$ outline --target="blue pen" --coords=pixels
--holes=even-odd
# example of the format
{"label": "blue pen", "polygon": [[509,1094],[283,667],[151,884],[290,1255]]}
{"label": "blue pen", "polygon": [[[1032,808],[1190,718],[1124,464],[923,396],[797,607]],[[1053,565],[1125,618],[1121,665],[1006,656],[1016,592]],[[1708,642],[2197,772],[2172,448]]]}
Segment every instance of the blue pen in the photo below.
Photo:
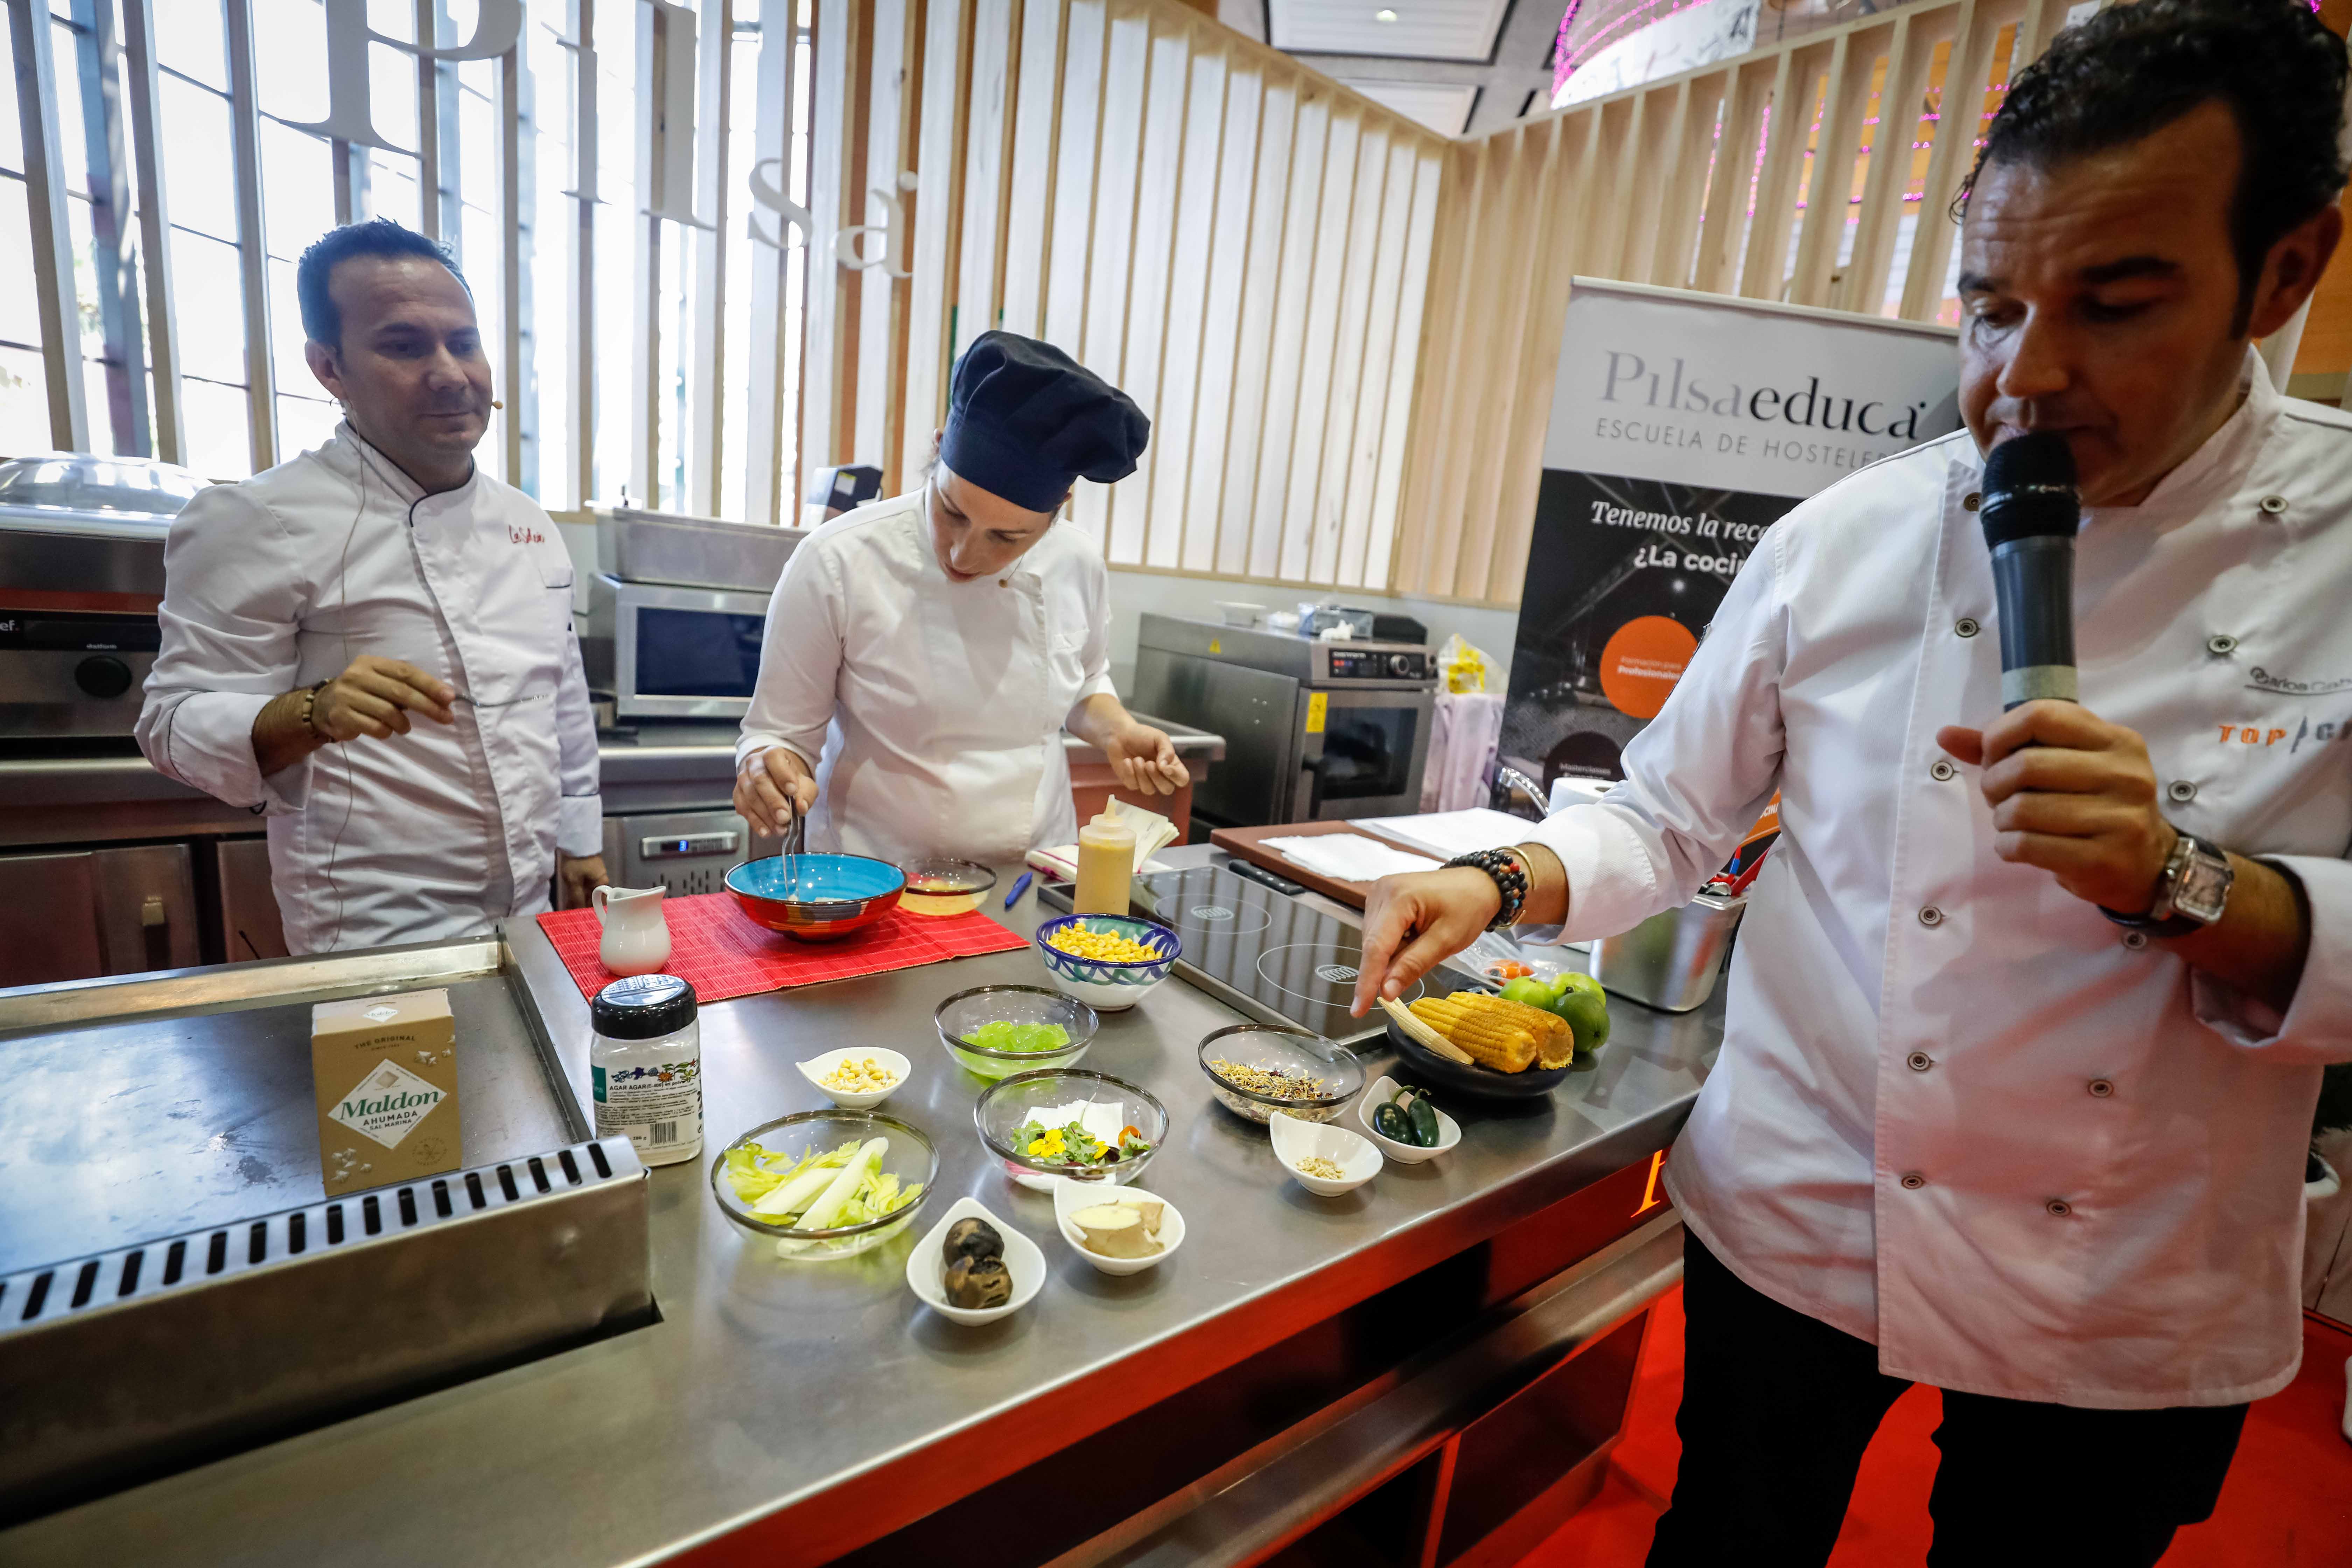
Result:
{"label": "blue pen", "polygon": [[1017,879],[1004,900],[1003,908],[1010,910],[1031,886],[1034,880],[1034,873],[1025,869]]}

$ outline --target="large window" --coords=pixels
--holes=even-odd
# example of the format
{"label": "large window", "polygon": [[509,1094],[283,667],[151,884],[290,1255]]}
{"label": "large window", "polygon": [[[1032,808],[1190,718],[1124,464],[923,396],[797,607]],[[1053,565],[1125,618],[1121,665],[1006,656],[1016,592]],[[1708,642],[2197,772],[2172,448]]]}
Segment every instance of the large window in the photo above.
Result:
{"label": "large window", "polygon": [[[788,147],[784,169],[762,174],[804,201],[808,187],[809,1],[522,0],[518,42],[497,58],[419,59],[417,42],[462,55],[503,10],[497,0],[11,0],[11,26],[0,35],[0,274],[44,285],[0,290],[0,458],[60,447],[176,459],[215,479],[236,479],[324,441],[339,413],[307,365],[294,279],[302,249],[337,222],[385,216],[442,240],[470,284],[501,403],[478,457],[555,510],[616,501],[741,517],[748,495],[791,495],[803,260],[797,233],[782,253],[745,184],[762,142]],[[653,216],[639,184],[659,118],[655,52],[689,40],[696,48],[694,191]],[[365,19],[366,108],[331,101],[331,30]],[[752,342],[754,268],[790,269],[774,342]],[[36,21],[47,28],[38,102],[16,102],[15,51]],[[80,397],[63,396],[48,360],[69,353]],[[50,214],[63,228],[65,268],[37,240]],[[27,171],[26,124],[59,178]],[[371,126],[382,147],[308,128]],[[780,426],[786,438],[752,449],[753,421]],[[751,374],[761,355],[782,356],[782,374]],[[759,384],[788,412],[753,406]],[[751,462],[775,465],[755,486]]]}

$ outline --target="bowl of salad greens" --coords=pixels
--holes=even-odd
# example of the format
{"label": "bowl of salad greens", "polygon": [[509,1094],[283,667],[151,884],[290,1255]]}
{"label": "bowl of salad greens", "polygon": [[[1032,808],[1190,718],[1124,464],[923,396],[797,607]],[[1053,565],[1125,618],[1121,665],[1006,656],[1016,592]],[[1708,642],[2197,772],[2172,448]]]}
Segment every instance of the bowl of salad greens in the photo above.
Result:
{"label": "bowl of salad greens", "polygon": [[1169,1116],[1161,1101],[1139,1086],[1090,1070],[1049,1069],[1021,1073],[1003,1078],[982,1093],[974,1108],[974,1126],[986,1148],[1015,1180],[1041,1190],[1051,1190],[1054,1178],[1123,1184],[1134,1181],[1168,1136]]}
{"label": "bowl of salad greens", "polygon": [[850,1258],[885,1244],[907,1228],[928,1197],[939,1166],[936,1147],[926,1134],[903,1120],[873,1111],[834,1109],[795,1113],[754,1127],[727,1145],[712,1163],[710,1180],[714,1197],[729,1219],[748,1232],[774,1241],[778,1257],[793,1261],[824,1261]]}
{"label": "bowl of salad greens", "polygon": [[976,987],[950,996],[935,1009],[935,1022],[944,1047],[959,1064],[982,1078],[998,1079],[1018,1072],[1074,1067],[1091,1045],[1099,1025],[1098,1016],[1090,1005],[1044,987],[1018,984]]}

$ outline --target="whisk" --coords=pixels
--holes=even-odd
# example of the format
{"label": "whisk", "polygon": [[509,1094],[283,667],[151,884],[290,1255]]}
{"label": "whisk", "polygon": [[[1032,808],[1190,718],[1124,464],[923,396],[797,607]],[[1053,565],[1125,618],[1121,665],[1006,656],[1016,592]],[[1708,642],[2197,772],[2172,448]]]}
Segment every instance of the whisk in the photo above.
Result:
{"label": "whisk", "polygon": [[792,791],[788,788],[782,792],[791,818],[783,836],[782,857],[787,877],[783,896],[786,900],[793,900],[797,895],[798,858],[805,854],[805,819]]}

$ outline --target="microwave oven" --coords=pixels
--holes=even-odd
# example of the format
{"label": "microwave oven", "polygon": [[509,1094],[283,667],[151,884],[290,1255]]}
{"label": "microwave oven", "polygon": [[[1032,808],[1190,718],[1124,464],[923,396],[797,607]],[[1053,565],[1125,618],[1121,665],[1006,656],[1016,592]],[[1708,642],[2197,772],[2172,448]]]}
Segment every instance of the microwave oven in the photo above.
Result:
{"label": "microwave oven", "polygon": [[581,651],[591,690],[610,695],[620,720],[740,720],[747,711],[758,674],[768,595],[763,593],[630,582],[600,573],[592,577]]}

